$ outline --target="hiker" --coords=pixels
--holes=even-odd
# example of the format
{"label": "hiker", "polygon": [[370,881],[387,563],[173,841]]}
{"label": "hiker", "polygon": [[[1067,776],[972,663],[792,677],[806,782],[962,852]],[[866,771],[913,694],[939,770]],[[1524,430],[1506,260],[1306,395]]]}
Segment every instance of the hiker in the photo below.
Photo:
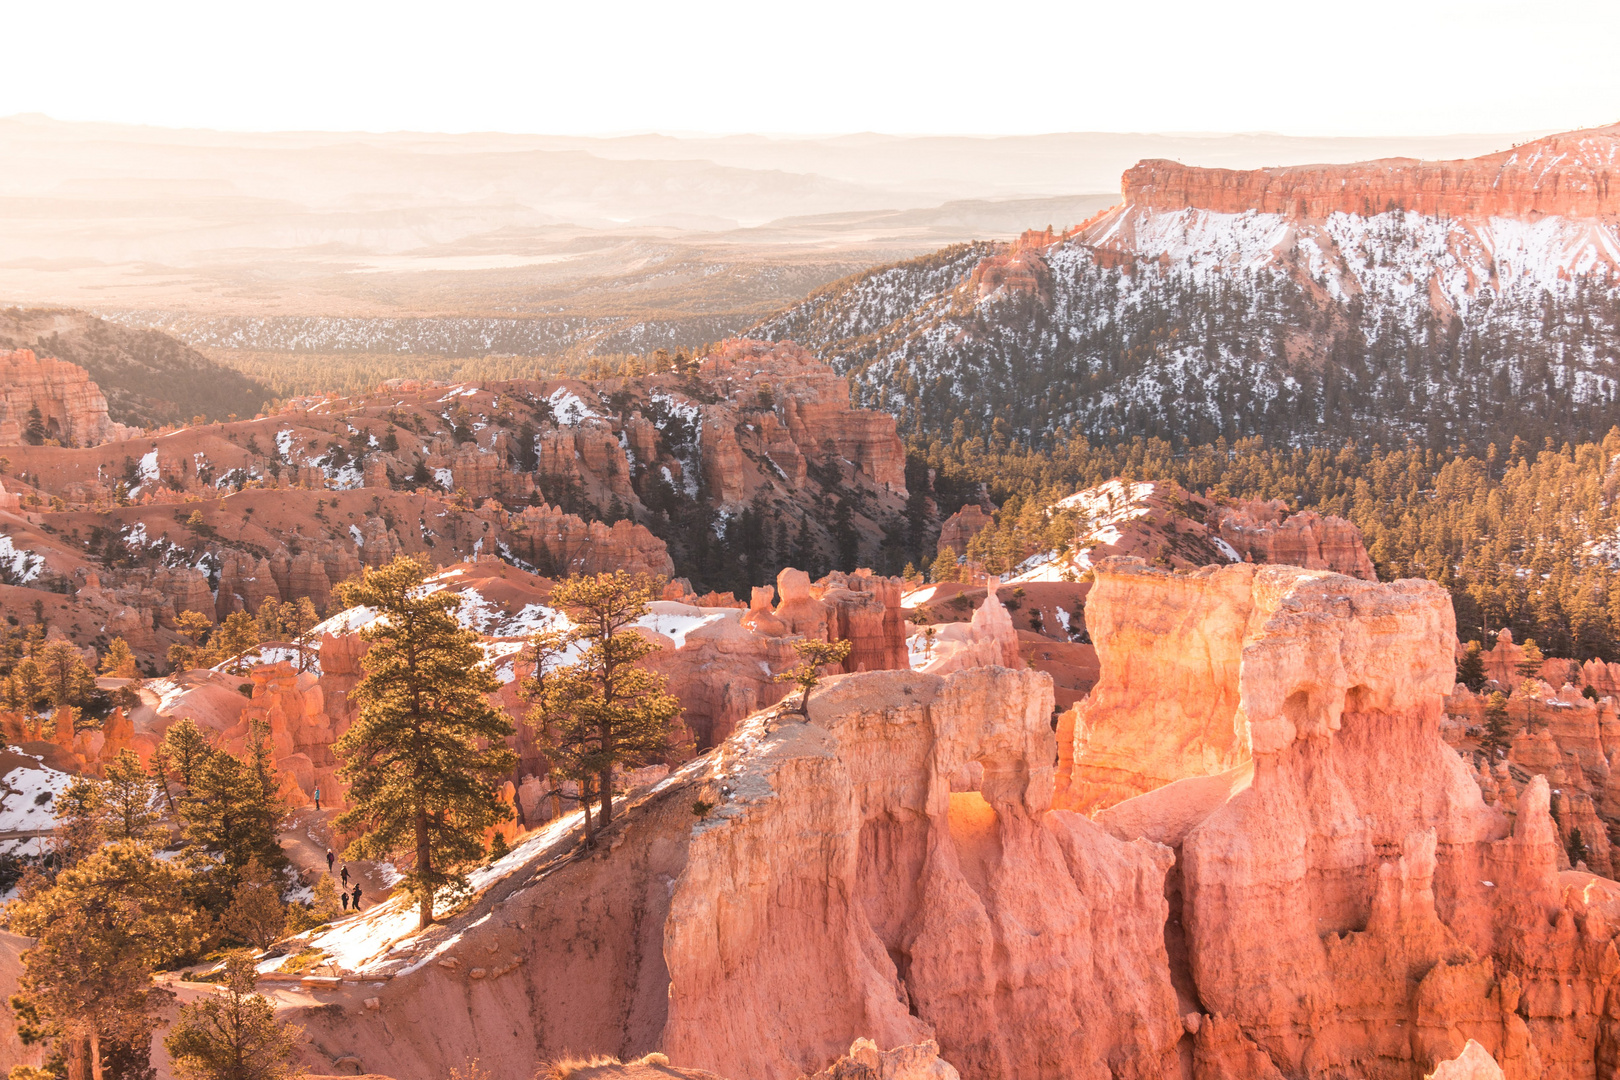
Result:
{"label": "hiker", "polygon": [[329,873],[333,872],[335,860],[335,855],[329,848],[326,852],[326,860]]}
{"label": "hiker", "polygon": [[352,898],[353,908],[357,913],[360,909],[361,887],[357,880],[353,888]]}
{"label": "hiker", "polygon": [[346,864],[342,867],[341,874],[341,879],[346,891],[348,885],[350,875]]}
{"label": "hiker", "polygon": [[315,808],[318,813],[321,811],[321,793],[318,787],[314,789],[313,795]]}
{"label": "hiker", "polygon": [[347,912],[349,904],[349,893],[346,891],[340,893],[340,897],[343,910]]}

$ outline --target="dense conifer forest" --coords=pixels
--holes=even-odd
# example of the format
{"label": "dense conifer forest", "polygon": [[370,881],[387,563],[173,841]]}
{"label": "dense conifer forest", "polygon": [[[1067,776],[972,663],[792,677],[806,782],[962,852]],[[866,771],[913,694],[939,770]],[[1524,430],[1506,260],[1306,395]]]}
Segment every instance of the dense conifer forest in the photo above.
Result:
{"label": "dense conifer forest", "polygon": [[[1437,581],[1451,590],[1463,641],[1509,626],[1518,640],[1533,636],[1549,655],[1620,660],[1620,579],[1615,570],[1620,557],[1620,429],[1613,429],[1599,442],[1530,445],[1520,439],[1477,455],[1421,448],[1273,447],[1260,438],[1195,445],[1141,437],[1104,447],[1075,436],[1044,450],[984,437],[912,438],[912,455],[935,471],[942,502],[962,501],[981,484],[1004,504],[996,529],[1028,529],[1027,505],[1046,506],[1063,495],[1114,477],[1173,481],[1192,491],[1234,498],[1280,499],[1292,509],[1344,516],[1360,527],[1380,578],[1421,577]],[[1033,535],[1024,544],[1032,553],[1039,538]]]}

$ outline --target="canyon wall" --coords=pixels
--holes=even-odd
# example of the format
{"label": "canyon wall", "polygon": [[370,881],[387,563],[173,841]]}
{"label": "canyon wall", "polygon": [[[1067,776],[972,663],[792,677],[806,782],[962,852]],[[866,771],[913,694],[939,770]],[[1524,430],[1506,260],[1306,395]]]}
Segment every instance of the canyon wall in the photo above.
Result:
{"label": "canyon wall", "polygon": [[33,419],[31,412],[38,409],[39,435],[72,446],[90,446],[133,435],[139,432],[109,420],[107,398],[82,367],[61,360],[37,357],[30,349],[0,352],[0,446],[22,446]]}
{"label": "canyon wall", "polygon": [[1127,205],[1163,211],[1197,208],[1226,213],[1261,212],[1304,218],[1323,218],[1334,213],[1369,215],[1396,208],[1436,217],[1599,217],[1620,212],[1620,173],[1615,163],[1620,141],[1620,125],[1552,135],[1494,155],[1454,161],[1382,160],[1345,165],[1310,165],[1251,170],[1199,168],[1161,159],[1144,160],[1123,173],[1122,189]]}
{"label": "canyon wall", "polygon": [[[788,1080],[827,1067],[861,1037],[885,1048],[936,1038],[943,1058],[968,1076],[1173,1077],[1184,1027],[1169,980],[1163,933],[1168,850],[1148,841],[1123,842],[1076,815],[1052,814],[1051,688],[1040,673],[991,667],[938,676],[902,671],[835,676],[812,696],[808,721],[778,710],[754,714],[713,754],[693,762],[617,817],[596,851],[558,860],[572,842],[547,832],[522,840],[507,863],[515,868],[445,927],[344,962],[360,986],[392,973],[361,1020],[330,1008],[302,1016],[315,1042],[401,1080],[441,1076],[447,1063],[478,1055],[498,1075],[523,1075],[566,1050],[634,1056],[661,1049],[673,1061],[726,1075]],[[352,951],[353,933],[335,929],[331,949]],[[970,788],[957,781],[972,763],[982,779]],[[392,919],[387,904],[368,917]]]}
{"label": "canyon wall", "polygon": [[1139,560],[1113,559],[1102,561],[1087,599],[1086,624],[1098,655],[1101,677],[1091,693],[1058,720],[1061,760],[1056,805],[1088,813],[1184,778],[1222,773],[1250,760],[1248,732],[1240,714],[1239,678],[1243,645],[1254,613],[1257,565],[1239,564],[1174,574],[1152,572]]}
{"label": "canyon wall", "polygon": [[[1178,850],[1170,891],[1179,987],[1215,1025],[1198,1033],[1198,1075],[1342,1075],[1415,1079],[1477,1039],[1513,1077],[1590,1075],[1612,1061],[1620,1028],[1611,1016],[1617,964],[1609,894],[1591,874],[1559,874],[1560,845],[1546,777],[1534,777],[1519,794],[1513,820],[1485,802],[1472,768],[1443,741],[1439,730],[1454,676],[1455,627],[1447,594],[1432,582],[1400,581],[1387,585],[1287,567],[1229,567],[1179,575],[1118,559],[1101,565],[1092,599],[1104,676],[1076,726],[1072,772],[1080,794],[1116,798],[1147,772],[1174,781],[1113,805],[1097,816],[1117,835],[1155,837]],[[1170,665],[1185,652],[1205,659],[1222,709],[1167,711],[1147,694],[1156,667],[1168,698],[1180,701],[1186,676]],[[1170,639],[1141,659],[1111,651],[1106,640],[1134,629]],[[1233,769],[1184,750],[1213,737],[1251,760]],[[1148,738],[1127,720],[1152,716],[1147,728],[1185,724],[1180,739]],[[1133,749],[1157,767],[1130,775],[1119,765]],[[1127,779],[1111,788],[1087,780],[1094,759],[1104,780]],[[1131,674],[1110,677],[1111,659]]]}
{"label": "canyon wall", "polygon": [[1250,500],[1216,507],[1211,517],[1220,537],[1247,561],[1289,565],[1308,569],[1327,570],[1375,582],[1376,572],[1365,548],[1360,530],[1351,522],[1335,515],[1322,515],[1312,510],[1289,515],[1281,500],[1266,502]]}
{"label": "canyon wall", "polygon": [[[1486,801],[1472,769],[1440,736],[1457,643],[1447,594],[1431,582],[1372,583],[1323,571],[1244,564],[1176,573],[1117,558],[1100,563],[1091,599],[1103,676],[1061,756],[1051,734],[1052,684],[1041,672],[992,665],[951,672],[868,671],[831,677],[809,699],[807,717],[779,707],[753,713],[718,747],[627,802],[591,850],[578,847],[568,819],[522,839],[502,862],[476,871],[477,897],[420,935],[401,900],[311,938],[346,971],[347,996],[299,1015],[320,1051],[405,1080],[428,1080],[473,1055],[498,1075],[524,1075],[565,1051],[630,1057],[660,1050],[677,1063],[727,1076],[788,1080],[828,1067],[858,1038],[884,1049],[937,1041],[940,1059],[969,1080],[1318,1077],[1418,1080],[1455,1059],[1485,1069],[1473,1040],[1511,1079],[1608,1076],[1620,1062],[1620,886],[1561,865],[1545,774],[1512,793],[1512,815]],[[787,625],[831,614],[793,580],[774,609],[765,594],[732,620]],[[1102,809],[1091,819],[1053,806],[1074,799]]]}

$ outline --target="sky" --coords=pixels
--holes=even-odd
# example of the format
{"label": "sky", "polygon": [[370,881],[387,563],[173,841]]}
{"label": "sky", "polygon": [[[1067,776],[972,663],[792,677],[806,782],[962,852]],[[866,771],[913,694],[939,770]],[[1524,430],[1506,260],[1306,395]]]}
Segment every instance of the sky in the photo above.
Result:
{"label": "sky", "polygon": [[812,4],[722,0],[571,0],[567,2],[274,0],[103,2],[0,0],[0,23],[11,42],[0,87],[0,114],[43,113],[56,118],[234,130],[495,131],[561,134],[665,132],[824,134],[847,132],[1017,134],[1065,131],[1265,131],[1299,135],[1385,135],[1566,129],[1620,121],[1620,2],[1371,0],[1355,4],[1301,4],[1294,0],[1156,0],[1152,4],[1069,0],[818,0]]}

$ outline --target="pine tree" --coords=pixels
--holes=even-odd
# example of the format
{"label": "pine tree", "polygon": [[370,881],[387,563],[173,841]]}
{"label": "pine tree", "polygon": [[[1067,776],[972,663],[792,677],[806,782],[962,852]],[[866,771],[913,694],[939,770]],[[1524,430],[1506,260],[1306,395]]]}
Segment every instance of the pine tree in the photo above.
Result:
{"label": "pine tree", "polygon": [[953,582],[959,580],[958,560],[954,550],[947,546],[942,545],[930,569],[931,580],[935,583]]}
{"label": "pine tree", "polygon": [[303,1072],[294,1064],[302,1028],[277,1020],[271,1002],[255,992],[256,974],[254,957],[245,951],[227,955],[224,993],[207,996],[184,1006],[163,1043],[183,1080],[287,1080]]}
{"label": "pine tree", "polygon": [[160,831],[159,815],[151,808],[157,796],[156,787],[146,773],[135,753],[125,747],[105,768],[105,781],[102,787],[102,800],[104,804],[105,832],[111,840],[149,841]]}
{"label": "pine tree", "polygon": [[246,865],[233,891],[230,905],[226,910],[223,921],[225,929],[233,938],[263,950],[282,937],[287,927],[287,906],[282,900],[280,887],[274,875],[262,865],[255,855]]}
{"label": "pine tree", "polygon": [[258,658],[258,646],[264,639],[261,635],[259,623],[244,610],[231,613],[215,631],[209,643],[221,660],[231,660],[228,671],[233,674],[243,674]]}
{"label": "pine tree", "polygon": [[65,705],[83,706],[95,691],[95,676],[77,648],[63,641],[44,646],[35,659],[51,702],[58,707]]}
{"label": "pine tree", "polygon": [[[612,774],[615,767],[639,765],[669,752],[672,724],[680,710],[679,702],[665,691],[665,676],[648,670],[641,662],[660,647],[629,627],[647,613],[651,597],[657,593],[658,579],[622,572],[572,577],[555,586],[549,601],[573,620],[569,641],[585,647],[575,663],[552,674],[544,703],[558,734],[548,750],[558,754],[565,774],[585,784],[595,783],[599,826],[610,824],[612,815]],[[592,821],[586,808],[587,838],[591,837]]]}
{"label": "pine tree", "polygon": [[210,666],[217,661],[216,651],[211,648],[204,648],[204,643],[213,634],[213,623],[203,614],[189,609],[178,613],[175,620],[177,632],[187,639],[189,644],[176,643],[170,646],[167,652],[167,659],[175,672]]}
{"label": "pine tree", "polygon": [[1522,658],[1517,665],[1517,671],[1525,679],[1539,679],[1542,665],[1545,658],[1534,638],[1527,638],[1523,646]]}
{"label": "pine tree", "polygon": [[322,621],[312,600],[307,596],[301,596],[297,600],[283,605],[281,611],[283,631],[293,643],[301,646],[298,651],[297,670],[301,672],[307,670],[311,654],[304,646],[310,633]]}
{"label": "pine tree", "polygon": [[101,848],[106,838],[107,805],[104,785],[92,777],[81,775],[72,779],[54,800],[54,815],[57,825],[51,839],[51,863],[56,873],[74,866]]}
{"label": "pine tree", "polygon": [[801,693],[798,711],[807,718],[809,695],[819,683],[824,667],[841,662],[847,657],[853,645],[849,640],[827,641],[816,639],[806,639],[792,643],[793,647],[800,658],[801,663],[775,676],[778,681],[791,682],[800,687]]}
{"label": "pine tree", "polygon": [[312,900],[307,904],[290,903],[286,906],[287,932],[295,934],[329,923],[341,915],[341,904],[337,885],[330,874],[320,874],[312,890]]}
{"label": "pine tree", "polygon": [[92,1078],[102,1080],[104,1047],[109,1041],[137,1046],[151,1034],[157,1003],[150,991],[150,974],[155,965],[186,955],[198,944],[197,918],[183,900],[184,875],[179,868],[156,858],[142,845],[125,841],[106,846],[60,874],[52,886],[9,907],[9,927],[37,940],[22,956],[23,970],[12,1005],[25,1037],[53,1039],[66,1056],[89,1061]]}
{"label": "pine tree", "polygon": [[1456,681],[1476,693],[1482,688],[1486,680],[1480,643],[1476,641],[1470,641],[1465,648],[1463,655],[1457,662]]}
{"label": "pine tree", "polygon": [[320,876],[312,892],[312,910],[314,915],[327,923],[341,915],[341,905],[336,885],[330,874]]}
{"label": "pine tree", "polygon": [[188,789],[192,787],[199,769],[214,752],[212,744],[192,717],[186,716],[174,722],[165,734],[159,748],[166,765],[175,769],[182,784]]}
{"label": "pine tree", "polygon": [[853,572],[857,567],[859,560],[860,535],[854,523],[852,500],[846,497],[840,500],[834,517],[833,533],[838,553],[838,568],[847,572]]}
{"label": "pine tree", "polygon": [[1511,743],[1511,737],[1506,696],[1499,692],[1494,692],[1489,697],[1484,711],[1483,732],[1480,741],[1480,748],[1494,760],[1500,750],[1504,749]]}
{"label": "pine tree", "polygon": [[46,439],[46,430],[42,413],[37,405],[32,405],[26,415],[28,419],[23,432],[24,441],[31,445],[41,445]]}
{"label": "pine tree", "polygon": [[[283,606],[276,596],[268,596],[263,600],[255,617],[259,641],[271,641],[282,640],[286,633],[284,625]],[[291,603],[285,606],[291,608]]]}
{"label": "pine tree", "polygon": [[424,593],[425,567],[403,556],[338,588],[343,604],[371,606],[383,616],[361,633],[370,646],[363,661],[365,675],[350,696],[359,706],[359,716],[335,747],[350,787],[351,808],[338,818],[338,828],[361,834],[349,849],[354,857],[387,857],[406,851],[413,860],[402,884],[418,901],[420,926],[430,925],[437,896],[460,897],[467,888],[463,870],[483,859],[483,832],[511,814],[498,797],[498,786],[517,761],[504,740],[514,732],[510,720],[485,698],[500,686],[484,665],[475,634],[459,625],[453,613],[459,601],[452,592]]}
{"label": "pine tree", "polygon": [[193,780],[180,804],[189,863],[197,869],[200,891],[209,909],[219,911],[227,905],[248,864],[255,859],[271,872],[279,873],[288,861],[278,842],[279,823],[286,808],[278,797],[276,778],[263,722],[250,723],[248,756],[243,760],[223,751],[212,752],[193,768]]}
{"label": "pine tree", "polygon": [[100,665],[100,673],[105,676],[128,679],[138,679],[137,659],[124,637],[113,638],[109,645]]}
{"label": "pine tree", "polygon": [[50,691],[38,663],[31,656],[17,662],[7,682],[6,691],[6,704],[13,710],[28,713],[37,712],[50,703]]}
{"label": "pine tree", "polygon": [[1581,831],[1578,827],[1572,827],[1565,845],[1571,868],[1577,868],[1579,864],[1587,862],[1591,856]]}

